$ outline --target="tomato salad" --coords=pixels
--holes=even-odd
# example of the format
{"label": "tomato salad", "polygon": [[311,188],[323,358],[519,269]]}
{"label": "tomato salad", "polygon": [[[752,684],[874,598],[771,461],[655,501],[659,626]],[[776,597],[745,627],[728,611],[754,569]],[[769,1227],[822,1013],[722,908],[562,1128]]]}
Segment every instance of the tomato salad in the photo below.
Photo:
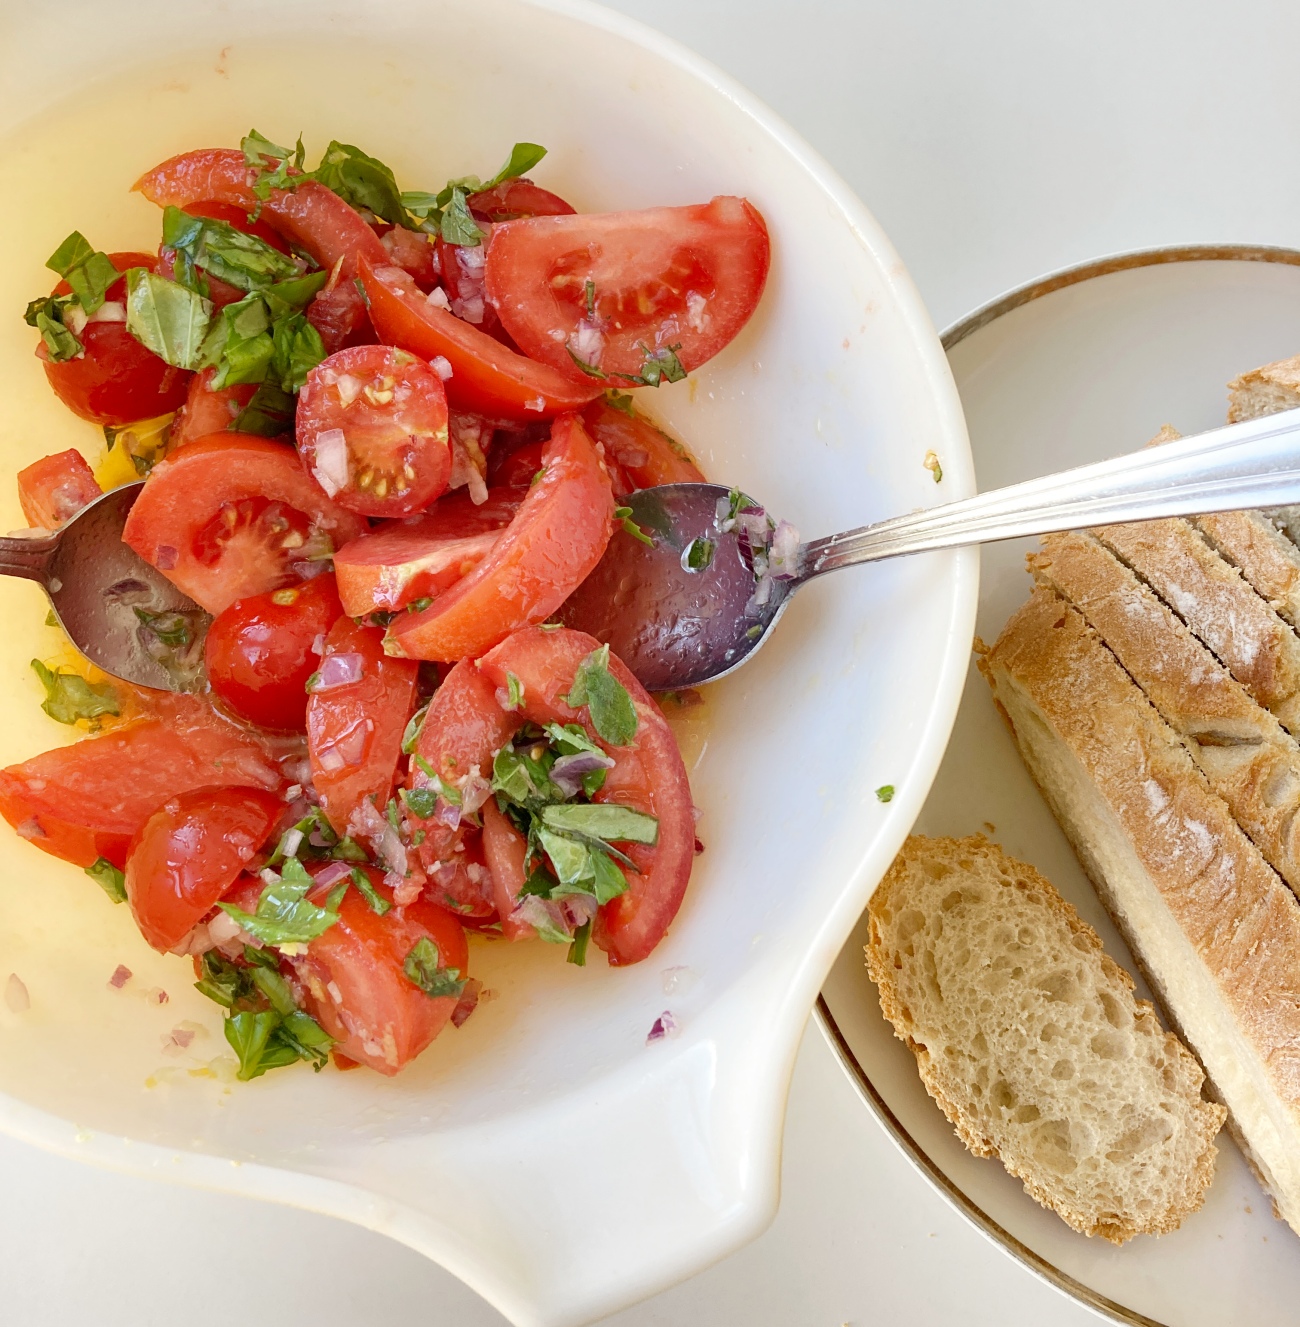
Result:
{"label": "tomato salad", "polygon": [[[299,1061],[396,1072],[476,1007],[466,934],[563,945],[578,966],[594,944],[614,966],[641,962],[663,938],[683,899],[698,844],[687,772],[663,712],[606,645],[549,620],[600,560],[610,539],[644,538],[620,500],[639,487],[704,478],[684,448],[641,415],[631,393],[681,379],[722,350],[755,311],[769,266],[764,220],[744,198],[591,216],[526,178],[545,150],[519,143],[496,177],[451,179],[439,192],[403,191],[382,161],[333,141],[318,166],[252,132],[238,148],[188,151],[148,171],[134,187],[163,210],[157,252],[100,252],[76,232],[48,260],[60,281],[26,310],[48,383],[74,414],[102,428],[120,477],[146,476],[122,538],[199,606],[182,614],[134,604],[141,641],[177,680],[176,692],[152,692],[35,661],[51,717],[92,735],[0,771],[0,813],[34,846],[81,867],[132,914],[148,944],[193,962],[199,990],[225,1008],[225,1032],[245,1080]],[[18,475],[22,508],[33,527],[56,529],[102,491],[80,451],[40,459]]]}

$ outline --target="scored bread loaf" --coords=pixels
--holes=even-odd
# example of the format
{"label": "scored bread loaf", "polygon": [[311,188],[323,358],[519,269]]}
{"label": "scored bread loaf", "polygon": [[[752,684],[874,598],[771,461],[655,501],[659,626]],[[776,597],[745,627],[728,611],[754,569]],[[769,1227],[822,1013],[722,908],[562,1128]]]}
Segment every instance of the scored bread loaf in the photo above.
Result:
{"label": "scored bread loaf", "polygon": [[1046,879],[980,836],[958,840],[910,837],[870,902],[867,964],[887,1018],[914,1053],[925,1085],[975,1155],[997,1156],[1033,1197],[1080,1232],[1121,1243],[1139,1233],[1166,1233],[1200,1205],[1212,1177],[1223,1107],[1201,1100],[1202,1069],[1175,1036],[1163,1030],[1150,1003],[1134,999],[1132,979],[1104,953],[1101,940]]}
{"label": "scored bread loaf", "polygon": [[1033,776],[1169,1014],[1199,1058],[1229,1112],[1229,1125],[1284,1218],[1300,1233],[1300,904],[1240,829],[1225,802],[1209,788],[1185,747],[1078,611],[1045,586],[1038,586],[978,662]]}
{"label": "scored bread loaf", "polygon": [[[1228,384],[1229,397],[1228,424],[1275,414],[1300,407],[1300,355],[1271,363],[1247,372]],[[1269,509],[1266,515],[1285,531],[1292,543],[1300,543],[1300,505]],[[1300,622],[1290,618],[1294,625],[1300,626]]]}

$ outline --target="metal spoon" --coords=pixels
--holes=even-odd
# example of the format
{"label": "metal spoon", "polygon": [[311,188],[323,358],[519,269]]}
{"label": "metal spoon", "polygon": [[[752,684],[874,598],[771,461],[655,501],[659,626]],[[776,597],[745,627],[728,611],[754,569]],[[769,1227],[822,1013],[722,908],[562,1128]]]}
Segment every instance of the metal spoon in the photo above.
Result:
{"label": "metal spoon", "polygon": [[79,651],[104,672],[136,684],[162,690],[186,689],[187,669],[177,667],[146,624],[154,614],[184,613],[193,623],[194,642],[201,636],[206,615],[185,595],[121,541],[123,524],[143,485],[136,482],[110,491],[87,506],[58,530],[42,536],[0,538],[0,573],[37,581],[45,589],[59,623]]}
{"label": "metal spoon", "polygon": [[[719,530],[718,511],[727,512],[730,490],[716,484],[677,484],[642,490],[625,499],[634,519],[653,540],[650,546],[617,531],[600,564],[561,609],[561,620],[606,642],[650,691],[676,690],[714,680],[741,666],[764,644],[796,589],[820,575],[850,565],[919,552],[1087,527],[1181,515],[1300,503],[1300,410],[1227,427],[801,544],[792,577],[772,583],[765,604],[755,603],[755,575],[743,555],[738,534]],[[687,553],[694,541],[707,541],[711,551],[696,544],[693,560]]]}

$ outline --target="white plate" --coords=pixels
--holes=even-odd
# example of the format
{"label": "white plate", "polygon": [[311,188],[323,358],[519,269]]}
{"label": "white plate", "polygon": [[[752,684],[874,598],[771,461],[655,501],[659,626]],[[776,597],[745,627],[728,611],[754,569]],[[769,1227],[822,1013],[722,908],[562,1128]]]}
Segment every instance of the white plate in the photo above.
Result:
{"label": "white plate", "polygon": [[[1168,422],[1187,434],[1223,423],[1227,381],[1244,370],[1300,351],[1300,251],[1217,248],[1130,255],[1087,265],[1025,288],[962,321],[944,337],[967,417],[981,491],[1136,449]],[[1003,1248],[1067,1293],[1120,1322],[1212,1327],[1248,1320],[1255,1327],[1295,1323],[1300,1296],[1300,1241],[1278,1220],[1226,1132],[1221,1135],[1217,1174],[1204,1207],[1171,1236],[1138,1238],[1121,1248],[1076,1234],[1029,1198],[997,1162],[971,1157],[920,1083],[912,1054],[894,1038],[862,963],[865,918],[854,931],[824,987],[820,1011],[824,1027],[863,1096],[900,1145],[942,1193]],[[982,831],[1043,872],[1100,932],[1110,953],[1132,972],[1135,966],[1022,764],[985,684],[972,667],[947,754],[915,829],[921,833],[956,836]],[[977,633],[991,642],[1030,589],[1023,559],[1033,540],[985,547]]]}
{"label": "white plate", "polygon": [[[471,967],[498,996],[396,1079],[293,1068],[243,1086],[193,1074],[224,1051],[218,1009],[197,995],[181,960],[152,955],[92,883],[6,831],[0,834],[0,984],[15,971],[32,994],[26,1014],[0,1006],[0,1127],[40,1144],[112,1165],[317,1208],[391,1234],[445,1264],[519,1324],[572,1324],[602,1315],[704,1267],[762,1229],[775,1212],[784,1103],[798,1038],[825,973],[920,806],[956,713],[974,614],[976,557],[963,552],[838,577],[800,595],[770,647],[714,694],[706,746],[692,757],[705,851],[673,933],[650,961],[626,970],[568,967],[556,947],[475,944]],[[304,131],[313,162],[333,135],[385,158],[412,188],[495,168],[517,138],[551,148],[535,177],[590,212],[747,193],[769,220],[775,257],[765,301],[750,326],[709,366],[654,396],[653,409],[698,450],[707,471],[765,497],[807,532],[821,534],[973,489],[960,406],[937,338],[898,258],[870,216],[816,156],[731,81],[659,35],[591,5],[500,0],[223,0],[133,0],[130,7],[49,2],[31,6],[0,52],[0,172],[6,188],[0,297],[0,380],[7,412],[0,448],[0,529],[21,525],[11,474],[46,450],[103,445],[96,430],[69,417],[47,390],[17,310],[51,283],[42,261],[74,226],[107,250],[156,245],[160,216],[128,187],[143,169],[185,148],[236,143],[251,124],[280,142]],[[27,757],[66,735],[42,715],[28,661],[55,646],[33,586],[0,585],[0,765]],[[188,1018],[206,1030],[176,1059],[160,1051],[168,1029]],[[646,1032],[667,1007],[683,1028],[680,1037],[647,1048]],[[104,984],[120,961],[137,974],[121,994]],[[947,476],[936,486],[922,459],[937,449]],[[886,782],[903,790],[887,807],[873,793]],[[170,992],[162,1008],[140,998],[148,987]],[[666,994],[664,969],[687,969]]]}

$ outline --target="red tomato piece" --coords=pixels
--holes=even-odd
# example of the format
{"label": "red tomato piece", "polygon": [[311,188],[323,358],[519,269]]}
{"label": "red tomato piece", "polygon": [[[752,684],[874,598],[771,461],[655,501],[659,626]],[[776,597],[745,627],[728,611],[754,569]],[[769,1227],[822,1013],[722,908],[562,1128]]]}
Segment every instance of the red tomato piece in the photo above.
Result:
{"label": "red tomato piece", "polygon": [[491,189],[468,195],[467,203],[474,217],[493,223],[535,216],[572,215],[575,210],[566,200],[522,177],[505,180]]}
{"label": "red tomato piece", "polygon": [[447,406],[442,380],[427,364],[404,351],[381,345],[355,346],[332,355],[310,371],[300,394],[296,420],[297,443],[302,464],[341,507],[369,516],[400,517],[422,511],[446,489],[451,469]]}
{"label": "red tomato piece", "polygon": [[312,566],[305,558],[321,556],[361,534],[363,519],[333,504],[303,469],[292,448],[258,437],[228,432],[195,441],[161,461],[152,471],[124,526],[123,541],[209,612],[217,614],[237,600],[282,587],[301,578],[301,570]]}
{"label": "red tomato piece", "polygon": [[513,942],[535,938],[536,933],[532,925],[515,917],[516,902],[526,881],[527,841],[498,808],[493,797],[481,809],[483,854],[491,875],[494,903],[504,937]]}
{"label": "red tomato piece", "polygon": [[403,615],[390,626],[388,648],[408,657],[450,661],[478,655],[517,628],[544,620],[567,598],[599,561],[612,533],[614,501],[608,473],[577,415],[566,415],[557,419],[543,457],[545,473],[530,489],[514,519],[489,554],[473,570],[422,612]]}
{"label": "red tomato piece", "polygon": [[18,472],[17,481],[21,509],[30,526],[52,530],[57,528],[103,494],[85,458],[74,448],[47,456]]}
{"label": "red tomato piece", "polygon": [[523,445],[511,451],[497,467],[492,477],[498,484],[526,490],[542,469],[542,459],[548,440],[540,439]]}
{"label": "red tomato piece", "polygon": [[584,424],[593,438],[604,447],[607,463],[614,461],[630,481],[630,489],[639,489],[674,483],[705,482],[705,477],[683,446],[639,414],[629,414],[600,399],[592,403],[583,413]]}
{"label": "red tomato piece", "polygon": [[374,264],[366,257],[358,264],[370,306],[370,316],[381,339],[429,361],[441,356],[451,365],[452,373],[444,385],[451,407],[493,418],[527,422],[583,406],[600,392],[599,384],[577,385],[566,376],[510,350],[479,329],[425,298],[410,276],[397,267]]}
{"label": "red tomato piece", "polygon": [[333,576],[324,574],[299,584],[235,601],[214,618],[205,640],[205,663],[212,691],[226,707],[243,719],[271,729],[303,731],[306,723],[307,704],[306,683],[319,666],[323,639],[342,612]]}
{"label": "red tomato piece", "polygon": [[216,368],[205,368],[191,378],[185,403],[173,421],[170,436],[170,449],[174,450],[196,440],[231,428],[237,416],[249,402],[257,389],[257,384],[238,384],[214,390],[210,385],[216,372]]}
{"label": "red tomato piece", "polygon": [[[43,341],[35,348],[51,387],[68,408],[80,417],[98,425],[117,427],[177,410],[185,398],[191,373],[171,366],[143,346],[125,328],[126,281],[122,277],[106,290],[105,303],[77,335],[85,350],[79,357],[52,364]],[[139,252],[116,252],[107,256],[120,273],[134,266],[157,271],[157,258]],[[61,280],[52,292],[57,295],[69,293],[70,287]]]}
{"label": "red tomato piece", "polygon": [[421,232],[409,230],[403,227],[391,227],[380,236],[380,241],[389,256],[388,262],[406,271],[423,291],[428,291],[438,284],[438,274],[435,256],[436,249],[431,237]]}
{"label": "red tomato piece", "polygon": [[146,821],[133,839],[127,857],[125,880],[128,902],[144,939],[162,953],[174,949],[230,888],[263,845],[284,806],[280,799],[271,793],[253,788],[205,787],[170,796]]}
{"label": "red tomato piece", "polygon": [[[468,948],[462,927],[452,914],[423,900],[378,917],[354,887],[348,890],[339,908],[339,921],[310,943],[307,955],[291,960],[293,971],[306,990],[307,1009],[337,1042],[338,1053],[391,1077],[426,1048],[447,1024],[458,1002],[458,996],[430,997],[407,977],[403,969],[408,954],[425,937],[436,945],[441,967],[456,970],[462,980],[468,973]],[[365,868],[381,897],[392,898],[379,873]],[[328,888],[318,887],[308,897],[320,905],[328,894]]]}
{"label": "red tomato piece", "polygon": [[424,597],[437,597],[463,577],[489,553],[523,501],[527,489],[495,489],[484,503],[476,506],[464,491],[440,499],[425,516],[388,524],[349,543],[335,554],[334,565],[344,612],[356,618],[378,611],[396,611]]}
{"label": "red tomato piece", "polygon": [[539,724],[579,722],[616,762],[593,801],[627,806],[659,818],[658,842],[653,845],[621,845],[640,873],[628,872],[629,890],[601,906],[591,934],[597,945],[608,953],[610,965],[627,965],[644,959],[662,938],[680,907],[694,860],[695,826],[692,800],[686,771],[672,731],[657,706],[619,659],[611,655],[608,669],[630,694],[639,722],[632,744],[613,748],[595,733],[586,708],[574,710],[562,699],[571,689],[578,666],[600,644],[593,637],[568,629],[544,631],[535,628],[515,633],[478,661],[480,672],[494,688],[505,687],[510,672],[522,683],[524,696],[521,716]]}
{"label": "red tomato piece", "polygon": [[464,834],[458,847],[445,862],[429,867],[425,897],[451,910],[466,927],[477,929],[497,924],[498,916],[493,896],[493,880],[484,858],[483,834],[471,831]]}
{"label": "red tomato piece", "polygon": [[102,856],[122,868],[129,844],[149,816],[170,796],[205,786],[250,786],[274,791],[284,782],[259,738],[214,714],[209,704],[194,697],[174,695],[159,703],[159,713],[76,743],[56,749],[0,771],[0,814],[27,840],[52,855],[85,868]]}
{"label": "red tomato piece", "polygon": [[742,198],[717,197],[707,204],[595,215],[538,217],[505,222],[494,229],[487,256],[485,289],[505,328],[525,354],[578,382],[590,381],[573,357],[599,370],[611,386],[623,386],[642,373],[648,353],[674,347],[684,369],[695,370],[723,349],[749,320],[761,295],[770,263],[770,246],[764,219]]}
{"label": "red tomato piece", "polygon": [[[324,655],[319,662],[321,681],[306,700],[306,722],[313,780],[330,823],[341,836],[348,832],[348,822],[359,803],[368,796],[382,810],[392,793],[405,727],[414,709],[418,664],[385,656],[380,630],[358,626],[347,617],[339,617],[324,640]],[[353,672],[357,680],[338,682]]]}

